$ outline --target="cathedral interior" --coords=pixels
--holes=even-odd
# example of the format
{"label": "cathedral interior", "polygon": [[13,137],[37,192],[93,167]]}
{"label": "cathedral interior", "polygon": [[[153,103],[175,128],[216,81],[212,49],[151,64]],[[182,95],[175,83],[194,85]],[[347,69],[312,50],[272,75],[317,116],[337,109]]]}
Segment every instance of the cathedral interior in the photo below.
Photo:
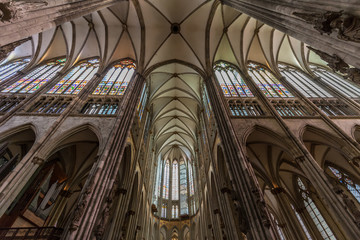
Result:
{"label": "cathedral interior", "polygon": [[1,0],[0,5],[0,239],[157,240],[321,240],[360,240],[360,0],[303,0],[48,0]]}

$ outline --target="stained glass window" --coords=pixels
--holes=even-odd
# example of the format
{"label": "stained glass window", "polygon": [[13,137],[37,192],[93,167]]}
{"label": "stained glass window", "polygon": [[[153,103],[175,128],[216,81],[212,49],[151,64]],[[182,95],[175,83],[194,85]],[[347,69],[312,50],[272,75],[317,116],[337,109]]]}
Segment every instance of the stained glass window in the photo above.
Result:
{"label": "stained glass window", "polygon": [[170,166],[169,160],[167,160],[165,164],[164,171],[163,188],[163,197],[164,199],[168,199],[169,197],[169,188]]}
{"label": "stained glass window", "polygon": [[356,199],[360,204],[360,185],[357,184],[346,174],[333,167],[330,166],[328,167],[331,171],[338,179],[341,184],[345,186],[349,191]]}
{"label": "stained glass window", "polygon": [[92,94],[99,95],[123,95],[135,71],[136,67],[135,63],[130,60],[123,60],[114,65],[107,73],[95,90]]}
{"label": "stained glass window", "polygon": [[178,205],[173,205],[172,208],[172,218],[178,218],[179,217],[178,214]]}
{"label": "stained glass window", "polygon": [[162,206],[161,216],[162,218],[166,218],[166,217],[167,213],[166,215],[167,209],[167,204],[165,203],[163,203]]}
{"label": "stained glass window", "polygon": [[0,65],[0,82],[1,82],[13,76],[19,71],[20,71],[29,63],[30,59],[29,58],[26,58],[22,59],[18,59],[2,65]]}
{"label": "stained glass window", "polygon": [[193,196],[194,194],[194,188],[193,173],[191,164],[188,164],[189,180],[189,186],[190,196]]}
{"label": "stained glass window", "polygon": [[245,82],[241,77],[239,73],[236,69],[236,68],[229,64],[224,62],[219,62],[214,66],[215,75],[219,83],[221,88],[223,91],[225,97],[254,97],[252,93]]}
{"label": "stained glass window", "polygon": [[335,236],[331,230],[320,212],[311,198],[310,199],[309,193],[307,189],[304,184],[300,178],[297,178],[297,181],[300,193],[303,199],[305,206],[306,209],[320,233],[324,240],[336,240]]}
{"label": "stained glass window", "polygon": [[47,82],[54,77],[55,77],[56,73],[60,71],[63,67],[67,59],[63,58],[62,59],[54,60],[42,65],[37,67],[23,78],[18,81],[5,89],[1,92],[6,92],[17,93],[15,92],[24,93],[32,93],[36,91]]}
{"label": "stained glass window", "polygon": [[178,173],[179,169],[178,166],[178,162],[175,160],[174,159],[172,166],[172,200],[179,200],[179,184]]}
{"label": "stained glass window", "polygon": [[285,77],[287,81],[291,84],[297,89],[306,97],[323,98],[329,98],[333,97],[333,96],[302,72],[292,67],[286,65],[280,64],[279,67],[281,74]]}
{"label": "stained glass window", "polygon": [[180,163],[180,207],[181,215],[185,215],[188,214],[188,210],[187,195],[187,176],[186,165],[184,160],[181,160]]}
{"label": "stained glass window", "polygon": [[265,95],[266,97],[273,98],[283,98],[294,97],[276,78],[272,73],[262,66],[251,63],[251,64],[248,65],[248,72],[250,76],[260,89]]}
{"label": "stained glass window", "polygon": [[[194,168],[187,159],[181,159],[181,161],[174,159],[169,159],[165,160],[161,159],[158,164],[155,178],[154,191],[152,202],[158,209],[162,208],[165,202],[169,212],[167,218],[177,218],[181,215],[195,214],[197,210],[198,206],[195,184],[196,178]],[[163,213],[159,210],[159,217]]]}
{"label": "stained glass window", "polygon": [[308,240],[312,240],[311,236],[307,228],[302,220],[302,219],[299,214],[295,209],[293,205],[291,205],[292,208],[302,228]]}
{"label": "stained glass window", "polygon": [[203,101],[205,112],[209,120],[210,117],[211,107],[209,99],[206,88],[204,86],[203,93]]}
{"label": "stained glass window", "polygon": [[143,89],[139,103],[137,108],[139,119],[141,120],[143,114],[147,101],[147,88],[146,83]]}
{"label": "stained glass window", "polygon": [[54,86],[46,93],[50,94],[78,94],[86,85],[93,77],[97,73],[99,66],[99,59],[91,59],[82,61],[74,66],[67,75]]}
{"label": "stained glass window", "polygon": [[277,219],[276,219],[272,213],[270,213],[271,216],[273,221],[274,221],[276,225],[276,229],[281,240],[286,240],[286,239],[283,232],[281,227],[280,227]]}
{"label": "stained glass window", "polygon": [[311,69],[312,69],[316,76],[320,77],[320,80],[349,97],[354,98],[359,98],[360,96],[360,87],[355,84],[328,70],[324,68],[316,66],[317,65],[310,65]]}

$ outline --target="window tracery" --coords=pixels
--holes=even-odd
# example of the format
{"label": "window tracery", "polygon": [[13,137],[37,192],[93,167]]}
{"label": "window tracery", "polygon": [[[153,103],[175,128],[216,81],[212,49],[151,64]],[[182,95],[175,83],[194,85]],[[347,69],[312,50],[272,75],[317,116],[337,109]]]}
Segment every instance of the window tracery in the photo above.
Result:
{"label": "window tracery", "polygon": [[140,99],[137,109],[139,118],[140,120],[141,121],[143,114],[147,101],[147,97],[148,93],[146,84],[145,82],[143,89]]}
{"label": "window tracery", "polygon": [[302,93],[305,97],[312,98],[330,98],[334,96],[328,92],[302,72],[295,68],[284,64],[279,64],[279,69],[281,73],[291,85],[292,85]]}
{"label": "window tracery", "polygon": [[295,214],[305,234],[308,240],[312,240],[312,238],[307,228],[302,219],[300,215],[296,210],[292,204],[291,203],[291,207]]}
{"label": "window tracery", "polygon": [[313,221],[320,233],[323,238],[323,239],[328,240],[336,240],[336,239],[333,233],[315,204],[312,199],[309,195],[310,195],[306,187],[303,182],[300,178],[297,178],[297,182],[300,194],[303,200],[306,209]]}
{"label": "window tracery", "polygon": [[119,96],[124,94],[130,81],[132,77],[135,72],[136,67],[135,63],[131,60],[123,60],[113,65],[110,69],[94,91],[93,94],[96,95],[117,95]]}
{"label": "window tracery", "polygon": [[[195,214],[197,210],[195,182],[195,171],[188,159],[179,159],[181,160],[173,159],[174,160],[168,159],[166,160],[160,160],[156,172],[154,189],[153,202],[155,205],[162,208],[162,204],[166,203],[170,211],[168,218],[179,218],[179,216],[187,215],[190,213]],[[164,217],[161,213],[160,217]]]}
{"label": "window tracery", "polygon": [[310,65],[310,67],[316,76],[318,76],[321,81],[339,91],[345,95],[351,98],[360,98],[360,87],[359,87],[355,84],[328,70],[322,67],[315,65]]}
{"label": "window tracery", "polygon": [[219,83],[225,97],[254,97],[253,93],[250,90],[245,82],[241,77],[239,72],[236,69],[236,68],[229,64],[224,62],[219,62],[214,66],[215,76]]}
{"label": "window tracery", "polygon": [[30,62],[30,58],[25,58],[21,59],[17,59],[8,63],[4,64],[0,66],[0,82],[1,82],[13,76],[19,71],[20,71],[25,68],[26,65]]}
{"label": "window tracery", "polygon": [[334,167],[330,166],[327,167],[331,170],[331,171],[337,178],[340,184],[344,185],[355,198],[360,204],[360,185],[355,183],[350,177],[349,175],[340,171]]}
{"label": "window tracery", "polygon": [[250,76],[252,79],[264,94],[266,97],[271,98],[289,98],[294,97],[278,80],[271,72],[262,66],[252,63],[251,62],[248,66],[248,72]]}
{"label": "window tracery", "polygon": [[54,86],[46,93],[50,94],[78,94],[86,85],[93,77],[97,73],[99,66],[99,59],[91,59],[82,61],[74,66],[67,75]]}
{"label": "window tracery", "polygon": [[33,93],[39,89],[43,85],[51,79],[60,71],[61,71],[66,62],[66,58],[60,58],[62,59],[53,60],[45,64],[38,66],[23,78],[13,84],[2,91],[2,92],[7,93],[9,92],[14,93]]}

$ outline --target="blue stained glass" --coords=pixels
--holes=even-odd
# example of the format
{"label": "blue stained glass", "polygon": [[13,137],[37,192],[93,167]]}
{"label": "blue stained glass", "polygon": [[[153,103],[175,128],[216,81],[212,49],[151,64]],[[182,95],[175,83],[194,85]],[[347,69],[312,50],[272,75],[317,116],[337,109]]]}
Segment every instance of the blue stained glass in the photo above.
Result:
{"label": "blue stained glass", "polygon": [[62,62],[55,60],[40,66],[39,66],[32,71],[23,78],[18,81],[5,89],[1,92],[11,92],[16,93],[14,92],[27,93],[32,93],[39,89],[42,86],[52,78],[55,77],[56,73],[60,71],[63,68],[65,60]]}

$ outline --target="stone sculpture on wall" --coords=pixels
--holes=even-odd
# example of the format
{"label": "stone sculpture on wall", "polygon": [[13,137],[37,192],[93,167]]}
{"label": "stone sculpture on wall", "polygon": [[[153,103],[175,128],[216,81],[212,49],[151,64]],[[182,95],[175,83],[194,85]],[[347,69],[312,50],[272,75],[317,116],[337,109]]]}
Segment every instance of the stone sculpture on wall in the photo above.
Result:
{"label": "stone sculpture on wall", "polygon": [[319,55],[322,60],[326,61],[328,66],[334,71],[340,72],[340,73],[344,74],[344,77],[350,80],[355,83],[360,84],[360,69],[350,67],[347,63],[346,63],[338,56],[334,54],[335,55],[330,55],[326,53],[308,46],[308,48],[314,52],[318,55]]}
{"label": "stone sculpture on wall", "polygon": [[9,1],[2,3],[0,3],[0,21],[4,23],[5,22],[12,22],[17,20],[23,16],[30,11],[48,5],[48,2],[44,0],[9,0]]}
{"label": "stone sculpture on wall", "polygon": [[324,13],[303,13],[293,12],[294,15],[303,19],[308,23],[313,25],[316,30],[320,32],[321,35],[325,33],[329,35],[334,31],[337,31],[338,35],[337,36],[338,38],[343,40],[348,41],[360,42],[360,18],[343,12],[344,11],[334,12],[328,11]]}

